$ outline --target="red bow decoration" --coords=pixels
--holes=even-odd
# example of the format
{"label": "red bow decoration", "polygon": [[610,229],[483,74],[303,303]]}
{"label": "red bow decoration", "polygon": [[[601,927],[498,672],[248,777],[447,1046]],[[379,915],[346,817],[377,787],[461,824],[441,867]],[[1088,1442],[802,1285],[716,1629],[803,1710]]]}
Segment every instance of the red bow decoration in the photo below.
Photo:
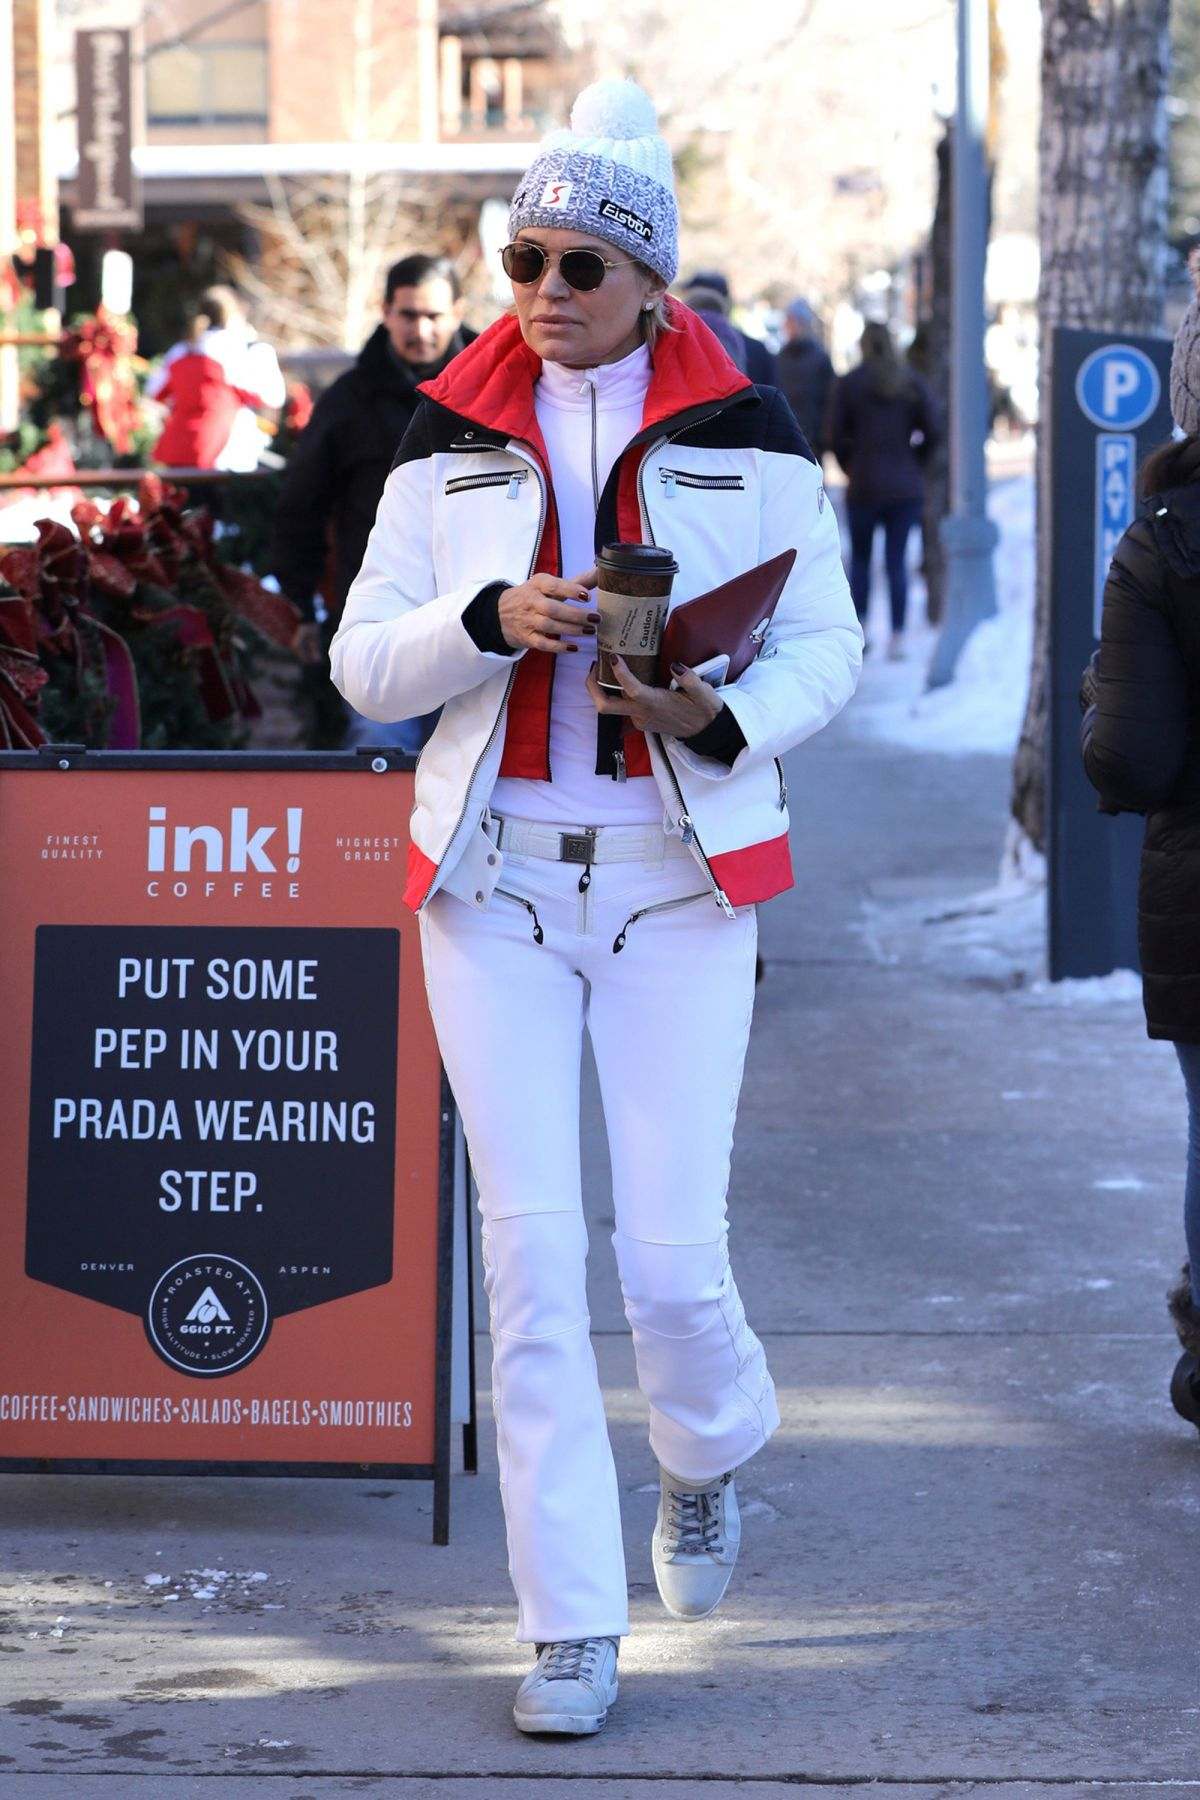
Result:
{"label": "red bow decoration", "polygon": [[91,407],[96,427],[117,454],[127,454],[132,450],[133,435],[139,421],[137,392],[131,362],[137,346],[137,332],[129,321],[111,314],[100,304],[94,316],[64,333],[60,348],[63,356],[80,364],[80,395],[83,406]]}
{"label": "red bow decoration", "polygon": [[47,740],[34,715],[39,691],[48,678],[38,659],[33,603],[16,591],[0,592],[0,747],[7,749],[34,749]]}
{"label": "red bow decoration", "polygon": [[93,616],[86,608],[91,559],[89,550],[65,525],[49,520],[36,521],[37,545],[17,548],[0,557],[0,573],[26,601],[35,617],[37,641],[52,655],[72,660],[82,682],[85,671],[90,671],[107,694],[110,709],[105,747],[116,749],[136,749],[140,741],[140,715],[135,667],[129,648],[119,633]]}

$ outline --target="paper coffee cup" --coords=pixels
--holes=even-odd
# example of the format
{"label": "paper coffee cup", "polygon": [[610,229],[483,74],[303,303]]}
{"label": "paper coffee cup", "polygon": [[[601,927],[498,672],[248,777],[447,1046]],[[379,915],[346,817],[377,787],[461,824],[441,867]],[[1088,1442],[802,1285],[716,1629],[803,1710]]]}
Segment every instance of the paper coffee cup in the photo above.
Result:
{"label": "paper coffee cup", "polygon": [[601,614],[597,632],[598,684],[608,692],[621,692],[612,664],[612,657],[619,654],[635,677],[647,685],[659,685],[658,658],[669,606],[672,583],[678,566],[670,551],[660,546],[619,543],[605,546],[597,560],[599,581],[596,593],[596,610]]}

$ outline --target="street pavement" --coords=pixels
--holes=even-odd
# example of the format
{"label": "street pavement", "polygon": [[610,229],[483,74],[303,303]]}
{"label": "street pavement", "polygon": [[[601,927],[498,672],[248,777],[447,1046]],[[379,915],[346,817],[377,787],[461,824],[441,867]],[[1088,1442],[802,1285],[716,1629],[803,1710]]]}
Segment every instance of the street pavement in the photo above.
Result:
{"label": "street pavement", "polygon": [[18,1476],[0,1480],[0,1797],[393,1795],[399,1800],[485,1800],[528,1791],[543,1800],[780,1800],[799,1791],[850,1796],[872,1786],[899,1800],[978,1794],[1024,1800],[1200,1787],[1195,1646],[1200,1439],[1170,1411],[1166,1388],[1175,1353],[1162,1294],[1178,1262],[1184,1102],[1170,1049],[1146,1043],[1136,1002],[1047,994],[1029,957],[1031,903],[973,909],[970,897],[994,885],[1004,831],[1008,768],[998,757],[949,760],[861,741],[847,718],[789,759],[799,887],[763,911],[765,974],[754,1028],[731,1191],[734,1267],[780,1388],[782,1431],[743,1474],[744,1551],[725,1606],[710,1622],[674,1624],[657,1604],[648,1557],[655,1480],[612,1263],[598,1104],[586,1098],[594,1326],[624,1501],[634,1624],[622,1654],[622,1695],[605,1731],[593,1740],[528,1741],[514,1731],[509,1707],[529,1654],[515,1643],[486,1396],[479,1477],[455,1477],[451,1548],[431,1548],[429,1491],[407,1483]]}

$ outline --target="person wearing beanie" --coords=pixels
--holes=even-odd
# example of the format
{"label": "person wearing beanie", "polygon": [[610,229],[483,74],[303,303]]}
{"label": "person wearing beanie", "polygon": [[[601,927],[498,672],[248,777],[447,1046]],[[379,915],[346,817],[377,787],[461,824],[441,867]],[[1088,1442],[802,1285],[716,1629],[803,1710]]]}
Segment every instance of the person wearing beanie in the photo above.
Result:
{"label": "person wearing beanie", "polygon": [[1200,254],[1194,251],[1188,265],[1197,291],[1175,338],[1170,375],[1171,409],[1181,436],[1151,454],[1141,472],[1142,511],[1117,545],[1104,590],[1100,646],[1083,678],[1083,764],[1106,812],[1136,812],[1146,816],[1138,906],[1144,1001],[1149,1037],[1173,1042],[1183,1074],[1188,1104],[1188,1145],[1183,1220],[1188,1259],[1167,1297],[1182,1351],[1171,1382],[1171,1397],[1181,1416],[1200,1427],[1200,733],[1194,696],[1200,686]]}
{"label": "person wearing beanie", "polygon": [[[827,724],[853,693],[863,648],[818,470],[781,395],[751,383],[696,314],[666,294],[678,268],[678,219],[670,155],[649,97],[630,81],[600,81],[578,96],[569,124],[541,144],[513,199],[503,260],[515,305],[428,384],[391,473],[330,654],[334,682],[356,710],[380,722],[444,708],[417,770],[406,900],[419,913],[427,993],[444,1063],[464,1122],[479,1191],[499,1467],[519,1639],[537,1659],[517,1692],[513,1718],[522,1732],[584,1735],[599,1731],[616,1696],[618,1648],[630,1625],[619,1493],[589,1329],[579,1135],[580,1063],[585,1030],[599,1071],[610,1150],[615,1253],[661,1495],[649,1553],[662,1603],[681,1622],[708,1617],[723,1597],[740,1547],[736,1473],[778,1427],[775,1388],[729,1269],[727,1194],[733,1126],[753,1005],[758,904],[792,885],[782,755]],[[627,568],[674,564],[673,605],[791,549],[797,559],[754,663],[729,685],[676,664],[671,686],[642,684],[618,657],[615,688],[600,688],[595,661],[597,553],[617,543]]]}
{"label": "person wearing beanie", "polygon": [[819,461],[823,459],[826,449],[824,425],[834,378],[832,363],[821,341],[820,323],[811,306],[799,297],[787,307],[784,317],[785,340],[777,355],[778,382]]}
{"label": "person wearing beanie", "polygon": [[766,344],[752,334],[743,330],[732,322],[733,299],[729,279],[721,270],[703,269],[693,273],[680,292],[684,302],[707,317],[707,309],[719,310],[727,321],[729,332],[735,334],[740,344],[740,356],[736,359],[756,384],[779,385],[776,359]]}

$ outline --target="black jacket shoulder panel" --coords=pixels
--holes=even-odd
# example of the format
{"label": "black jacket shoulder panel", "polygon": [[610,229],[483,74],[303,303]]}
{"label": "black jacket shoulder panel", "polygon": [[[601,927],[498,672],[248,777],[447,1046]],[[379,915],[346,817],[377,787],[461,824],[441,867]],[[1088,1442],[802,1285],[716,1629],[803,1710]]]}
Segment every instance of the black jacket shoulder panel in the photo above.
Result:
{"label": "black jacket shoulder panel", "polygon": [[798,455],[814,463],[817,459],[784,392],[776,388],[759,388],[759,393],[771,403],[768,411],[766,439],[762,448],[777,453]]}
{"label": "black jacket shoulder panel", "polygon": [[389,473],[411,461],[420,460],[431,455],[435,449],[430,428],[430,404],[426,399],[421,399],[407,428],[390,466]]}
{"label": "black jacket shoulder panel", "polygon": [[412,423],[393,460],[393,469],[405,462],[438,453],[468,452],[504,448],[509,440],[503,432],[491,430],[427,397],[422,395]]}
{"label": "black jacket shoulder panel", "polygon": [[757,386],[714,415],[703,418],[673,435],[678,442],[700,449],[756,449],[799,456],[815,463],[816,459],[784,395],[774,387]]}

